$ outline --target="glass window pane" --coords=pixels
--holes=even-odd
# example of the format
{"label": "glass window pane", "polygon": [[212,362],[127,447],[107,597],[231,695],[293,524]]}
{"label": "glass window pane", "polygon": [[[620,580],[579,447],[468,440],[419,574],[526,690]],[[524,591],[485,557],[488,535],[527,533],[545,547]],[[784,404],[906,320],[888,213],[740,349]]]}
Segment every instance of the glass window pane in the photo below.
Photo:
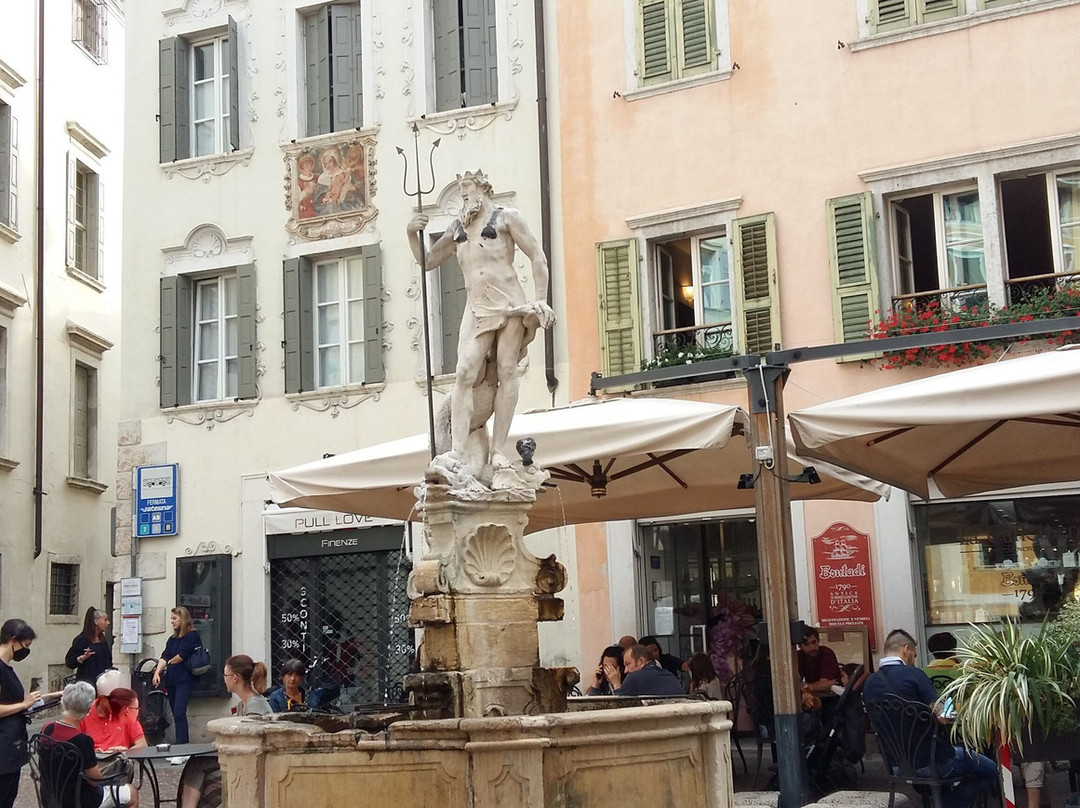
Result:
{"label": "glass window pane", "polygon": [[349,302],[348,311],[349,315],[347,336],[349,340],[363,340],[364,336],[364,304],[362,300]]}
{"label": "glass window pane", "polygon": [[338,305],[333,304],[320,307],[317,311],[317,343],[321,345],[336,344],[340,343],[340,310]]}
{"label": "glass window pane", "polygon": [[320,386],[329,386],[341,384],[340,359],[340,349],[338,345],[319,349]]}
{"label": "glass window pane", "polygon": [[197,397],[200,401],[217,399],[218,395],[217,389],[218,375],[218,365],[216,362],[198,365],[197,393]]}
{"label": "glass window pane", "polygon": [[349,382],[355,384],[363,382],[365,377],[364,356],[364,342],[355,342],[350,344],[349,349]]}
{"label": "glass window pane", "polygon": [[726,284],[716,284],[704,288],[702,294],[705,324],[726,323],[731,322],[731,307],[730,286]]}
{"label": "glass window pane", "polygon": [[196,124],[196,156],[204,156],[216,153],[215,125],[212,121]]}
{"label": "glass window pane", "polygon": [[216,359],[219,357],[219,326],[217,322],[213,321],[199,326],[199,350],[197,360]]}
{"label": "glass window pane", "polygon": [[986,283],[980,210],[977,190],[955,194],[945,195],[943,199],[947,269],[948,273],[947,284],[952,287]]}
{"label": "glass window pane", "polygon": [[236,276],[232,275],[223,278],[222,282],[224,294],[223,307],[223,316],[235,316],[238,311],[238,282]]}
{"label": "glass window pane", "polygon": [[321,303],[339,300],[338,264],[334,263],[316,265],[316,302]]}
{"label": "glass window pane", "polygon": [[347,261],[348,284],[348,296],[351,298],[362,298],[364,293],[363,280],[363,259],[359,258],[354,258]]}
{"label": "glass window pane", "polygon": [[716,237],[705,239],[700,242],[700,250],[702,273],[702,283],[707,284],[717,282],[727,281],[729,277],[727,241],[723,238]]}
{"label": "glass window pane", "polygon": [[236,398],[238,394],[238,359],[230,359],[226,361],[226,381],[225,398]]}
{"label": "glass window pane", "polygon": [[196,84],[194,88],[194,120],[199,121],[213,118],[216,111],[214,103],[214,82],[208,82],[206,83]]}
{"label": "glass window pane", "polygon": [[238,354],[238,320],[234,317],[226,320],[225,327],[225,335],[226,339],[225,354],[228,357],[236,357]]}
{"label": "glass window pane", "polygon": [[208,320],[217,319],[218,315],[218,286],[216,281],[200,284],[198,288],[198,299],[199,303],[198,312],[198,320]]}
{"label": "glass window pane", "polygon": [[214,76],[214,43],[207,43],[193,48],[194,68],[193,80],[197,82]]}
{"label": "glass window pane", "polygon": [[1080,173],[1058,176],[1057,181],[1059,221],[1061,231],[1062,253],[1059,272],[1072,273],[1080,271],[1080,265],[1077,260],[1080,253]]}

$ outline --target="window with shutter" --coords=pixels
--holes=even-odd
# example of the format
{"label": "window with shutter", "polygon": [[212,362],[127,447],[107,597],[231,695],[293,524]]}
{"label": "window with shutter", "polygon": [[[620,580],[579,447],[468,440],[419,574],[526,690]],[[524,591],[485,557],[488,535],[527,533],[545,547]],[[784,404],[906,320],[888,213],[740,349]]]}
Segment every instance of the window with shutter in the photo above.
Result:
{"label": "window with shutter", "polygon": [[654,247],[659,329],[653,331],[653,359],[689,348],[704,356],[720,355],[731,351],[734,345],[732,280],[729,242],[724,229],[717,232],[699,236],[689,236],[656,243]]}
{"label": "window with shutter", "polygon": [[67,224],[67,267],[93,280],[100,280],[102,267],[104,244],[103,211],[104,193],[98,174],[81,162],[72,152],[68,154]]}
{"label": "window with shutter", "polygon": [[164,277],[160,283],[160,322],[159,326],[160,348],[160,379],[159,383],[160,407],[167,408],[190,404],[192,400],[191,390],[192,322],[192,284],[190,279],[184,276]]}
{"label": "window with shutter", "polygon": [[307,132],[308,136],[359,128],[363,122],[362,47],[363,35],[360,3],[333,3],[306,15],[304,21]]}
{"label": "window with shutter", "polygon": [[655,84],[716,70],[716,28],[713,11],[715,0],[637,0],[638,60],[638,77],[642,85]]}
{"label": "window with shutter", "polygon": [[440,329],[442,353],[441,372],[446,374],[455,372],[457,361],[457,349],[461,323],[465,310],[467,297],[463,275],[456,257],[452,255],[444,259],[439,269],[440,285],[440,302],[438,313],[440,321]]}
{"label": "window with shutter", "polygon": [[[906,28],[914,25],[933,22],[959,16],[964,11],[963,0],[875,0],[874,15],[874,30],[879,33]],[[987,2],[997,2],[997,0],[987,0]]]}
{"label": "window with shutter", "polygon": [[75,362],[73,378],[72,403],[72,476],[84,479],[94,479],[96,475],[97,399],[97,381],[95,369],[81,362]]}
{"label": "window with shutter", "polygon": [[496,29],[497,19],[495,0],[432,0],[434,70],[436,98],[435,104],[437,112],[498,102],[498,77]]}
{"label": "window with shutter", "polygon": [[18,163],[17,149],[18,141],[18,126],[10,106],[0,101],[0,222],[13,230],[18,230],[17,203]]}
{"label": "window with shutter", "polygon": [[601,362],[602,373],[607,376],[636,372],[641,369],[642,354],[640,328],[640,305],[638,291],[638,265],[636,243],[633,239],[597,244],[597,260]]}
{"label": "window with shutter", "polygon": [[774,213],[738,219],[733,223],[734,235],[735,282],[740,336],[738,350],[744,353],[768,353],[781,344]]}
{"label": "window with shutter", "polygon": [[876,319],[878,307],[876,266],[874,261],[872,204],[870,194],[866,193],[830,199],[827,204],[832,281],[835,336],[837,342],[867,340],[872,322]]}

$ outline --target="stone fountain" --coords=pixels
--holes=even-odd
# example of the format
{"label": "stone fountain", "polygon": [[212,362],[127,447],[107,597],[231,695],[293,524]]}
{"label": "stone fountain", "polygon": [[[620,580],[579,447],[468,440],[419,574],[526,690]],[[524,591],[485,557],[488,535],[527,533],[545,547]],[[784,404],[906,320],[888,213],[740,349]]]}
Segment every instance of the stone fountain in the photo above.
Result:
{"label": "stone fountain", "polygon": [[[567,694],[580,678],[575,668],[544,668],[539,665],[538,622],[562,619],[566,571],[554,556],[538,559],[524,545],[529,512],[549,475],[532,461],[532,440],[517,443],[521,460],[512,462],[488,447],[504,447],[517,398],[517,368],[496,355],[521,358],[536,329],[555,321],[546,303],[547,261],[516,210],[494,206],[484,172],[458,177],[466,211],[425,256],[418,236],[427,220],[420,215],[408,230],[418,263],[429,270],[455,252],[467,281],[473,273],[488,280],[482,291],[470,288],[461,341],[473,340],[482,351],[461,350],[455,389],[436,422],[436,446],[441,449],[416,492],[424,526],[425,551],[409,576],[410,621],[423,632],[419,650],[420,671],[405,677],[412,710],[294,722],[292,714],[270,718],[219,719],[209,723],[222,763],[228,808],[335,808],[372,798],[389,807],[534,808],[609,806],[614,802],[727,808],[732,804],[729,702],[679,700],[644,705],[642,699],[606,700],[607,709],[567,710]],[[526,302],[511,263],[517,246],[532,260],[537,302]],[[486,422],[494,415],[493,436],[488,436]]]}

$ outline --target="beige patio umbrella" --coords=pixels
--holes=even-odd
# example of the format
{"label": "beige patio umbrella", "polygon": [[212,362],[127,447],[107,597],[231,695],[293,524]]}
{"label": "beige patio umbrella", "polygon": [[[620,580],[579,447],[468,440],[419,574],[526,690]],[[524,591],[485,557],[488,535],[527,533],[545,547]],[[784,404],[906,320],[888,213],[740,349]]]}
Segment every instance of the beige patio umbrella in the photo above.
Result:
{"label": "beige patio umbrella", "polygon": [[800,455],[841,466],[929,498],[932,482],[944,497],[952,497],[1019,486],[1080,480],[1080,349],[1063,349],[945,373],[789,413],[790,430]]}
{"label": "beige patio umbrella", "polygon": [[[515,441],[528,435],[537,441],[535,461],[553,475],[531,512],[528,532],[569,524],[685,514],[754,506],[753,490],[737,488],[740,475],[757,469],[748,440],[748,417],[739,407],[674,399],[622,398],[606,400],[592,399],[558,408],[515,415],[504,455],[516,458]],[[273,501],[282,506],[300,506],[404,520],[416,519],[414,489],[422,480],[429,461],[427,435],[417,435],[307,463],[269,475]],[[820,485],[791,484],[792,498],[877,500],[888,487],[841,470],[831,470],[819,464]],[[783,472],[794,477],[809,462],[790,457]]]}

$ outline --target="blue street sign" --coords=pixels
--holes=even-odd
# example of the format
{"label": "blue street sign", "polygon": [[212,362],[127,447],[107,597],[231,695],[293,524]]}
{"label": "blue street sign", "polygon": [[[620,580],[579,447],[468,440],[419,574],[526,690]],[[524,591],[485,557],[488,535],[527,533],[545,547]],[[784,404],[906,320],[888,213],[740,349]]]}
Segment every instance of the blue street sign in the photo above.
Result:
{"label": "blue street sign", "polygon": [[178,464],[136,467],[135,496],[135,529],[137,537],[175,536],[178,532]]}

